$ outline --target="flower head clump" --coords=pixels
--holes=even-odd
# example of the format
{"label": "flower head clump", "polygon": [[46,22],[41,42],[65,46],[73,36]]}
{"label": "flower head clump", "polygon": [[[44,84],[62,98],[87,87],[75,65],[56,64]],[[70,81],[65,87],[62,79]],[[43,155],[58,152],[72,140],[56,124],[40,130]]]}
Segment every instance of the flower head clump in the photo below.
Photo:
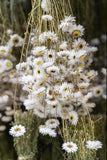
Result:
{"label": "flower head clump", "polygon": [[[63,20],[59,20],[55,25],[55,18],[51,9],[53,10],[50,0],[42,0],[41,5],[42,11],[40,17],[41,26],[36,28],[32,32],[31,37],[29,54],[25,62],[19,63],[16,67],[17,71],[20,71],[19,76],[18,82],[23,86],[23,90],[27,93],[27,97],[23,101],[26,110],[32,110],[34,116],[37,116],[42,119],[46,119],[45,125],[39,125],[39,133],[43,135],[48,135],[52,137],[56,137],[57,133],[56,132],[59,128],[59,124],[58,118],[62,119],[64,122],[63,124],[67,123],[75,127],[79,122],[79,116],[86,116],[92,111],[96,104],[92,102],[92,98],[101,96],[103,93],[103,89],[101,85],[92,87],[92,83],[98,74],[98,72],[89,68],[93,61],[93,53],[97,51],[97,48],[89,46],[88,44],[82,37],[84,33],[84,27],[79,24],[77,26],[75,17],[70,15],[63,18]],[[72,153],[77,152],[78,148],[76,144],[72,142],[67,142],[62,145],[63,150],[67,151],[68,153]]]}
{"label": "flower head clump", "polygon": [[102,148],[102,143],[101,142],[97,140],[98,141],[89,141],[91,140],[87,141],[85,146],[89,149],[93,149],[98,150],[100,148]]}
{"label": "flower head clump", "polygon": [[[1,120],[1,122],[5,123],[9,123],[12,119],[12,117],[14,114],[12,106],[13,102],[13,100],[14,94],[13,96],[14,84],[15,84],[17,80],[16,79],[16,73],[14,67],[16,63],[16,59],[14,55],[13,57],[14,52],[13,46],[14,47],[21,47],[23,43],[23,38],[21,37],[17,34],[13,34],[11,30],[7,30],[7,35],[6,32],[3,41],[1,46],[0,44],[0,113],[2,113]],[[1,126],[1,131],[2,129],[2,124]],[[15,50],[16,53],[18,51],[16,50]]]}
{"label": "flower head clump", "polygon": [[51,137],[56,137],[57,135],[55,131],[55,130],[52,129],[44,125],[40,125],[39,128],[39,133],[41,133],[43,135],[49,135]]}
{"label": "flower head clump", "polygon": [[26,130],[24,126],[20,125],[16,125],[12,127],[11,128],[9,132],[9,134],[13,136],[13,137],[17,137],[22,136],[25,134]]}

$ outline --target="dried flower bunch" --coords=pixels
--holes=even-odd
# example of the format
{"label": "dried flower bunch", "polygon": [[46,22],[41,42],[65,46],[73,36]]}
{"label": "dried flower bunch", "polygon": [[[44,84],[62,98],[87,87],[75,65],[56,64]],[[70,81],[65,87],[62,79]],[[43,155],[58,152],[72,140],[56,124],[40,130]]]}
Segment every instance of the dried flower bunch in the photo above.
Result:
{"label": "dried flower bunch", "polygon": [[[90,123],[93,130],[93,126],[91,121],[90,114],[95,106],[95,103],[91,102],[92,98],[101,96],[103,93],[103,88],[97,86],[92,90],[92,85],[93,81],[97,75],[97,71],[89,69],[90,66],[93,61],[93,53],[97,51],[97,47],[91,47],[82,37],[84,34],[84,26],[76,24],[76,18],[72,14],[68,15],[66,12],[62,11],[62,15],[58,16],[57,12],[58,10],[56,1],[46,0],[40,0],[36,2],[38,5],[37,10],[38,16],[37,14],[36,19],[37,23],[36,28],[32,27],[29,39],[30,40],[28,44],[26,57],[26,61],[20,63],[16,65],[18,76],[18,83],[22,84],[23,90],[28,93],[28,97],[23,101],[25,107],[26,113],[31,111],[34,116],[46,120],[44,126],[43,124],[39,126],[39,132],[43,135],[48,135],[51,137],[57,137],[57,131],[59,128],[60,122],[57,118],[61,119],[62,124],[62,128],[59,130],[63,133],[61,135],[65,143],[62,144],[62,149],[69,153],[73,153],[77,152],[80,146],[77,146],[75,137],[74,135],[73,142],[70,133],[67,137],[67,130],[69,134],[72,126],[75,132],[78,121],[82,115],[82,117],[89,116]],[[84,148],[95,149],[102,148],[102,143],[98,141],[94,141],[96,137],[88,135],[83,144]],[[14,136],[20,136],[20,134],[14,133],[15,129],[17,125],[10,130],[10,133]],[[24,135],[26,129],[22,129],[21,135]],[[53,9],[55,5],[57,9]],[[17,131],[21,131],[21,127]],[[87,158],[85,156],[84,160]],[[64,2],[60,3],[63,4]],[[93,139],[86,139],[91,138]]]}

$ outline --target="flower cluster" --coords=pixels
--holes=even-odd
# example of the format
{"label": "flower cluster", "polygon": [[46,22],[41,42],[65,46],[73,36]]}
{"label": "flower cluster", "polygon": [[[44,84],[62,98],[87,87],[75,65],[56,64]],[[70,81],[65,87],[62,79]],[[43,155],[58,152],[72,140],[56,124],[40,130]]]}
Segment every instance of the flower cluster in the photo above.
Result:
{"label": "flower cluster", "polygon": [[[12,30],[7,30],[7,40],[9,37],[8,43],[7,41],[5,45],[1,45],[0,48],[0,87],[0,119],[1,123],[7,123],[11,121],[12,119],[13,113],[14,115],[14,110],[12,108],[13,101],[13,97],[14,83],[16,83],[15,76],[16,74],[14,70],[14,66],[16,62],[16,58],[11,54],[14,52],[14,48],[12,47],[18,47],[22,46],[23,40],[23,38],[16,34],[12,34]],[[0,131],[4,131],[6,128],[7,127],[3,124],[4,125],[0,125]]]}
{"label": "flower cluster", "polygon": [[[77,125],[79,117],[85,115],[85,116],[91,112],[95,106],[95,103],[92,102],[92,98],[101,96],[104,91],[102,86],[96,86],[92,87],[92,83],[98,74],[98,72],[92,69],[90,70],[89,68],[93,61],[93,53],[97,51],[97,47],[93,47],[88,44],[82,37],[84,33],[84,26],[76,24],[76,18],[70,15],[69,16],[65,16],[63,20],[60,20],[60,24],[57,24],[56,30],[51,24],[54,20],[51,14],[51,8],[52,6],[49,0],[42,0],[41,5],[42,11],[43,9],[43,14],[40,19],[41,27],[34,29],[31,34],[30,45],[28,53],[30,53],[26,57],[26,61],[20,63],[16,65],[16,69],[19,76],[18,81],[23,87],[23,89],[28,95],[26,99],[24,99],[23,103],[27,111],[32,110],[33,114],[43,119],[45,118],[49,119],[44,124],[39,126],[39,132],[43,135],[48,135],[52,137],[57,137],[56,129],[59,124],[58,118],[71,122],[71,125]],[[72,142],[67,142],[62,145],[62,148],[68,152],[68,153],[75,152],[79,149],[76,144]],[[92,144],[87,142],[86,148],[101,148],[96,143]]]}
{"label": "flower cluster", "polygon": [[39,128],[39,132],[43,135],[48,135],[52,137],[56,137],[57,135],[55,130],[58,126],[59,125],[59,121],[55,119],[50,119],[46,121],[45,124],[46,125],[40,125]]}

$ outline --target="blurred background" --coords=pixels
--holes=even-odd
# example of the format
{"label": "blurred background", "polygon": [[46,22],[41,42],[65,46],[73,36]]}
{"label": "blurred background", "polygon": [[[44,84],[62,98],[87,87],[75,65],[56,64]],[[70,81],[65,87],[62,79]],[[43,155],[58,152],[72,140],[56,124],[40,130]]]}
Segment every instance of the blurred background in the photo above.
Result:
{"label": "blurred background", "polygon": [[[98,46],[98,51],[95,53],[94,58],[94,62],[92,68],[99,71],[102,69],[100,68],[106,67],[106,13],[106,0],[70,0],[74,16],[76,17],[77,23],[83,25],[85,29],[85,37],[84,37],[88,43],[94,46]],[[23,37],[26,30],[26,27],[28,16],[31,10],[31,0],[0,0],[0,45],[3,45],[3,38],[4,38],[7,31],[7,29],[11,29],[13,32],[18,34]],[[93,112],[93,116],[94,118],[102,116],[102,118],[96,125],[95,132],[96,138],[103,142],[103,151],[102,149],[100,153],[98,153],[99,160],[105,160],[106,154],[106,149],[105,145],[106,137],[106,100],[101,98],[96,101],[97,106],[95,108]],[[1,124],[5,126],[4,130],[0,128],[0,160],[16,160],[17,156],[12,144],[13,144],[13,140],[11,136],[10,137],[8,133],[11,121],[2,121],[0,118],[0,126]],[[59,150],[59,154],[57,148],[53,150],[58,142],[59,141],[53,142],[49,140],[51,139],[47,139],[43,141],[43,137],[39,137],[39,146],[40,152],[39,159],[42,160],[62,160],[61,154]],[[14,48],[13,50],[13,54],[16,58],[18,62],[20,58],[20,48],[17,52]],[[0,110],[0,114],[4,114],[5,110],[1,107]],[[99,79],[99,84],[103,81],[103,77],[101,77],[100,81]],[[0,90],[0,95],[2,95],[2,90]],[[0,80],[0,89],[2,84]],[[13,120],[13,118],[10,119]],[[6,81],[5,84],[6,86]]]}

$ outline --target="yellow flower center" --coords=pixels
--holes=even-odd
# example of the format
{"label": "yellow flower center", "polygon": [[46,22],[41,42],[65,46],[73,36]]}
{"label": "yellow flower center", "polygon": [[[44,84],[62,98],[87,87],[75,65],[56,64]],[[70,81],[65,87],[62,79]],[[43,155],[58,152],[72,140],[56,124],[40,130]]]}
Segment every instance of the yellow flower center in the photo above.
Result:
{"label": "yellow flower center", "polygon": [[75,54],[73,57],[74,61],[76,58]]}
{"label": "yellow flower center", "polygon": [[27,76],[29,74],[29,70],[27,68],[26,72]]}
{"label": "yellow flower center", "polygon": [[14,38],[13,39],[13,44],[18,44],[19,43],[19,39],[20,38],[16,37]]}
{"label": "yellow flower center", "polygon": [[39,71],[38,69],[37,72],[40,76],[41,72],[40,69]]}
{"label": "yellow flower center", "polygon": [[67,87],[65,87],[64,90],[65,91],[69,88]]}
{"label": "yellow flower center", "polygon": [[9,67],[11,66],[11,63],[10,62],[6,62],[6,66]]}
{"label": "yellow flower center", "polygon": [[38,60],[37,65],[40,65],[41,63],[41,61],[39,61]]}
{"label": "yellow flower center", "polygon": [[1,63],[0,65],[0,69],[2,67]]}
{"label": "yellow flower center", "polygon": [[79,49],[82,49],[83,47],[83,43],[79,43],[78,46]]}
{"label": "yellow flower center", "polygon": [[47,81],[47,78],[44,78],[45,81]]}
{"label": "yellow flower center", "polygon": [[98,89],[97,91],[96,89],[96,94],[100,94],[101,91]]}
{"label": "yellow flower center", "polygon": [[74,30],[72,34],[75,38],[79,37],[81,35],[81,31],[79,30]]}
{"label": "yellow flower center", "polygon": [[51,70],[51,73],[55,73],[55,70]]}
{"label": "yellow flower center", "polygon": [[52,107],[53,109],[57,108],[57,105],[53,105]]}
{"label": "yellow flower center", "polygon": [[0,54],[1,53],[3,54],[7,52],[4,50],[0,50]]}
{"label": "yellow flower center", "polygon": [[68,27],[67,23],[65,26],[66,27]]}
{"label": "yellow flower center", "polygon": [[43,82],[42,82],[38,85],[41,86],[45,83]]}
{"label": "yellow flower center", "polygon": [[71,122],[73,119],[73,115],[70,116]]}
{"label": "yellow flower center", "polygon": [[52,95],[53,92],[51,91],[53,90],[49,90],[49,95]]}
{"label": "yellow flower center", "polygon": [[53,55],[51,54],[48,55],[49,58],[53,58]]}
{"label": "yellow flower center", "polygon": [[84,55],[80,57],[80,61],[84,59],[85,57],[85,55]]}
{"label": "yellow flower center", "polygon": [[54,93],[59,94],[59,92],[57,91]]}
{"label": "yellow flower center", "polygon": [[79,67],[83,67],[83,64],[81,63],[80,62]]}
{"label": "yellow flower center", "polygon": [[53,41],[52,37],[48,37],[47,40],[51,42],[53,42]]}

